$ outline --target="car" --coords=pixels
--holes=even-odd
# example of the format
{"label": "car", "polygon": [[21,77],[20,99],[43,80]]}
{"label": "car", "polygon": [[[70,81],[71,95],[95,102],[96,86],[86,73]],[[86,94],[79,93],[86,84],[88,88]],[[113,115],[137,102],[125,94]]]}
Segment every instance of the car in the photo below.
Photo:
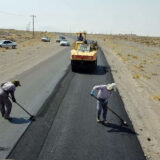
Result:
{"label": "car", "polygon": [[59,36],[56,40],[56,42],[60,42],[65,39],[67,39],[63,36]]}
{"label": "car", "polygon": [[47,36],[45,36],[40,39],[44,42],[50,42],[50,38]]}
{"label": "car", "polygon": [[70,46],[70,44],[68,40],[66,39],[64,39],[60,41],[60,46]]}
{"label": "car", "polygon": [[0,40],[0,47],[3,48],[7,48],[7,50],[10,46],[12,49],[15,49],[17,45],[16,42],[14,42],[10,40]]}

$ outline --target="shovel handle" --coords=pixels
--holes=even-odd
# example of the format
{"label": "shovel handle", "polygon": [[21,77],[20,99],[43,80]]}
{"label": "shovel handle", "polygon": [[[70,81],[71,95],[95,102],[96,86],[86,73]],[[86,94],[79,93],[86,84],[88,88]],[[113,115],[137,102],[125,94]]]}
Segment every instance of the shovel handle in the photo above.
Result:
{"label": "shovel handle", "polygon": [[14,102],[27,113],[29,114],[27,115],[34,116],[30,114],[27,110],[22,107],[23,106],[18,103],[18,102]]}
{"label": "shovel handle", "polygon": [[[114,114],[123,122],[125,122],[118,114],[109,107],[106,105],[107,108]],[[101,103],[101,101],[94,95],[90,95],[93,97]]]}
{"label": "shovel handle", "polygon": [[[29,115],[32,117],[33,115],[30,114],[22,105],[17,102],[13,102],[15,103],[22,109]],[[12,99],[10,96],[8,97],[11,99]]]}

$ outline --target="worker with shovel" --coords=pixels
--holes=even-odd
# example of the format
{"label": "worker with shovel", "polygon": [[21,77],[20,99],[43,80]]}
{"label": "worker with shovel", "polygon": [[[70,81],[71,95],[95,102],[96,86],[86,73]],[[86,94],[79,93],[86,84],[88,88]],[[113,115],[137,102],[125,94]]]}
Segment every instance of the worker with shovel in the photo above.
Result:
{"label": "worker with shovel", "polygon": [[91,96],[95,96],[94,93],[94,91],[98,91],[98,93],[96,97],[97,99],[97,111],[98,109],[97,118],[97,122],[100,122],[100,117],[102,109],[103,111],[103,123],[107,123],[107,119],[106,121],[107,116],[107,112],[108,110],[106,106],[108,103],[108,101],[110,97],[114,90],[115,92],[116,90],[116,84],[114,83],[109,83],[111,84],[104,85],[100,85],[94,86],[91,92],[90,93]]}
{"label": "worker with shovel", "polygon": [[0,108],[2,116],[3,117],[8,120],[13,120],[10,117],[11,110],[12,108],[12,104],[9,98],[9,93],[11,96],[11,98],[13,102],[17,102],[16,101],[14,94],[14,93],[16,89],[16,87],[21,86],[20,81],[16,80],[12,81],[11,81],[4,83],[2,83],[0,87]]}

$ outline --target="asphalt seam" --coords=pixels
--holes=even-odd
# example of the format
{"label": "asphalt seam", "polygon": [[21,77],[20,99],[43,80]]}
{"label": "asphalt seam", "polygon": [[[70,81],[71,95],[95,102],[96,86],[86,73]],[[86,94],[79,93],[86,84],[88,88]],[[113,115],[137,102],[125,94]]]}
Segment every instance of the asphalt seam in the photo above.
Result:
{"label": "asphalt seam", "polygon": [[[59,109],[59,107],[61,103],[63,98],[65,97],[65,93],[67,92],[67,89],[70,85],[72,77],[73,79],[74,73],[71,73],[70,68],[70,66],[69,66],[64,75],[58,83],[52,93],[47,99],[37,114],[37,118],[40,118],[36,121],[44,119],[44,121],[49,123],[49,127],[46,129],[49,131],[46,131],[45,136],[43,138],[43,143],[41,143],[41,146],[39,152],[39,154],[41,150],[43,146],[43,145],[52,125],[54,122],[54,120]],[[50,120],[46,118],[48,110],[50,110],[48,109],[53,107],[49,105],[50,101],[54,101],[55,98],[55,102],[57,97],[56,97],[59,92],[61,92],[61,87],[64,81],[66,81],[66,78],[69,78],[70,80],[66,82],[69,82],[64,91],[63,90],[63,95],[60,99],[62,100],[56,100],[59,102],[61,102],[57,105],[56,110],[56,112],[52,113],[55,115],[53,116],[52,117],[52,121],[50,121]],[[17,146],[22,145],[20,144],[23,139],[24,138],[28,137],[27,133],[30,132],[30,128],[32,128],[32,124],[34,126],[36,122],[32,122],[34,123],[30,123],[28,127],[24,133],[22,135],[15,145],[11,151],[8,155],[7,158],[15,158],[11,156],[14,155],[14,151],[16,154],[16,150]],[[31,135],[28,136],[34,139],[35,138]],[[73,74],[69,77],[68,76],[69,74]],[[47,106],[48,106],[46,110],[45,107]],[[34,134],[33,136],[36,134],[34,132]]]}

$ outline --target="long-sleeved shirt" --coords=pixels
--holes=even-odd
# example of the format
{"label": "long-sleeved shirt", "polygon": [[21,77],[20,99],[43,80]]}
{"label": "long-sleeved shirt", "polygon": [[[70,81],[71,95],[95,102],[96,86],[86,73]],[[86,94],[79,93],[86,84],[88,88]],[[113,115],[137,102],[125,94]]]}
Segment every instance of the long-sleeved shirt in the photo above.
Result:
{"label": "long-sleeved shirt", "polygon": [[97,90],[98,91],[97,98],[100,98],[106,100],[107,102],[110,97],[112,93],[112,91],[107,90],[107,89],[106,85],[96,85],[98,86],[94,86],[92,90],[93,92]]}
{"label": "long-sleeved shirt", "polygon": [[3,84],[1,88],[2,88],[2,90],[8,93],[14,94],[14,93],[16,89],[15,85],[11,82],[7,82]]}

